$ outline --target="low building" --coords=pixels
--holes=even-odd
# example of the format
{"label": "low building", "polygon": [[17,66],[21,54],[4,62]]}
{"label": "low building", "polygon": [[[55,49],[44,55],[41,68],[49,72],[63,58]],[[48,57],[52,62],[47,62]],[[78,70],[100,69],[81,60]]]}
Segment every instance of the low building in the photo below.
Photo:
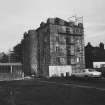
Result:
{"label": "low building", "polygon": [[104,67],[105,69],[105,62],[93,62],[93,68],[103,68]]}
{"label": "low building", "polygon": [[[95,47],[91,45],[90,41],[86,46],[85,49],[85,60],[86,68],[93,68],[96,64],[100,65],[101,62],[105,62],[105,54],[104,43],[101,42],[99,45],[100,46],[95,46]],[[94,64],[93,66],[94,62],[96,62],[95,65]]]}
{"label": "low building", "polygon": [[0,63],[0,81],[3,80],[11,80],[22,79],[24,76],[24,74],[22,70],[22,64],[20,63]]}

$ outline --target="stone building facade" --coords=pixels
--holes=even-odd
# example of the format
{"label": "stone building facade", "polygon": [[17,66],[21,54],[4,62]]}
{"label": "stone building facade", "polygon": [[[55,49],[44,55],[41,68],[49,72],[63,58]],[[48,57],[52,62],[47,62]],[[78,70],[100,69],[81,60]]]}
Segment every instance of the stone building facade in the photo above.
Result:
{"label": "stone building facade", "polygon": [[83,24],[81,23],[76,24],[73,22],[68,22],[58,18],[49,18],[47,21],[47,23],[41,23],[40,27],[36,30],[38,35],[38,69],[40,74],[47,75],[48,77],[49,73],[49,66],[62,66],[71,65],[72,67],[72,72],[80,72],[84,67],[85,69],[84,52],[84,33]]}
{"label": "stone building facade", "polygon": [[28,75],[33,74],[37,74],[37,61],[38,63],[37,58],[37,34],[35,30],[29,30],[28,33],[24,33],[24,37],[22,41],[23,51],[23,67],[24,73]]}
{"label": "stone building facade", "polygon": [[70,22],[57,18],[49,18],[46,23],[43,22],[41,23],[39,28],[35,30],[32,30],[27,33],[24,34],[24,41],[23,41],[25,46],[24,47],[24,70],[30,73],[34,72],[33,71],[38,75],[45,76],[49,76],[49,67],[52,66],[66,66],[70,65],[72,68],[72,72],[80,72],[84,67],[85,69],[84,52],[84,31],[83,24],[81,23],[75,24],[75,22]]}

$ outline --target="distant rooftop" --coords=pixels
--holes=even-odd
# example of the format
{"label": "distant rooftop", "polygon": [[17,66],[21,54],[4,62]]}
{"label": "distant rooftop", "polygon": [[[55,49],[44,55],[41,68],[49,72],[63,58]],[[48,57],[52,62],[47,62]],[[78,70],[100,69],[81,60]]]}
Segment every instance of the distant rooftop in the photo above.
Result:
{"label": "distant rooftop", "polygon": [[20,63],[0,63],[0,66],[19,66],[23,65],[19,62]]}

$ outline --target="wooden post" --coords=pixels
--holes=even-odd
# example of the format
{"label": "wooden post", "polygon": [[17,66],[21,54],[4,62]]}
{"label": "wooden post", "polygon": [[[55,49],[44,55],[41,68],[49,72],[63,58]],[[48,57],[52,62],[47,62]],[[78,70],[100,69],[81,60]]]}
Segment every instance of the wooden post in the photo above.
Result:
{"label": "wooden post", "polygon": [[11,66],[11,75],[13,71],[12,68],[12,64]]}

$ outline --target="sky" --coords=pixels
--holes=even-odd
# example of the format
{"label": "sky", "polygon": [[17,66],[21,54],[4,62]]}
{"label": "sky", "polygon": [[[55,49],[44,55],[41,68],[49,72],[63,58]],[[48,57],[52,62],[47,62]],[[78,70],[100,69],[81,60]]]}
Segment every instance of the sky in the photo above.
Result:
{"label": "sky", "polygon": [[83,16],[85,40],[85,43],[90,42],[95,46],[96,46],[101,42],[105,43],[105,12],[104,14],[105,8],[105,0],[0,0],[0,52],[4,51],[5,52],[11,49],[18,43],[20,43],[20,42],[23,37],[23,34],[26,30],[26,32],[31,29],[35,29],[39,27],[40,23],[47,20],[47,18],[52,17],[57,17],[61,18],[65,20],[68,20],[71,16],[75,15],[79,16]]}

